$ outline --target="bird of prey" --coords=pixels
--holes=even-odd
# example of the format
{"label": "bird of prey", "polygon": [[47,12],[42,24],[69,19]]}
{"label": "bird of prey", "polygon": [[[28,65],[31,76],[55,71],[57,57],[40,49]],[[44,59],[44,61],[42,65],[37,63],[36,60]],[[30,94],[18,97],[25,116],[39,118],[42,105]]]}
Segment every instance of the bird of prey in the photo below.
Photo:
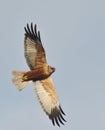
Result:
{"label": "bird of prey", "polygon": [[55,68],[47,64],[46,55],[46,54],[41,41],[40,32],[38,31],[35,23],[34,27],[32,22],[30,25],[28,23],[26,27],[24,27],[25,31],[24,46],[24,53],[26,60],[27,63],[30,69],[31,70],[26,72],[24,71],[14,71],[12,72],[13,76],[14,76],[12,80],[14,84],[18,88],[16,89],[21,90],[27,86],[30,81],[32,81],[34,85],[35,91],[39,101],[44,111],[49,117],[52,121],[53,125],[57,124],[59,127],[61,123],[62,124],[64,125],[64,122],[66,122],[63,115],[65,115],[65,114],[62,109],[58,100],[58,96],[53,82],[51,76],[51,75],[55,70]]}

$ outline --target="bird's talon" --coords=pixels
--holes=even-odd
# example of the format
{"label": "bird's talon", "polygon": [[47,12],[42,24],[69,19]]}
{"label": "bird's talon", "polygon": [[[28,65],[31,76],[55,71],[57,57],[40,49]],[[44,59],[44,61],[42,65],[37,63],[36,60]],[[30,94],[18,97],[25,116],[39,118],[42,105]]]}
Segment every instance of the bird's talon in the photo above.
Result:
{"label": "bird's talon", "polygon": [[23,76],[22,80],[24,81],[28,80],[28,76],[24,75],[26,76]]}

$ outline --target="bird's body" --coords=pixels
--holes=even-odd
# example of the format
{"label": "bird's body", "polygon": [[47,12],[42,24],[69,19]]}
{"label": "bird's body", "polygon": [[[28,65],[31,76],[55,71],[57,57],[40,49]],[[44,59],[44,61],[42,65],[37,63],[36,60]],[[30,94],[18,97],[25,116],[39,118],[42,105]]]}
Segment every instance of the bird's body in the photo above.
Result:
{"label": "bird's body", "polygon": [[30,81],[30,80],[34,81],[43,80],[49,77],[55,70],[55,68],[47,65],[45,65],[37,67],[33,70],[29,71],[24,74],[22,79],[24,80],[22,81]]}
{"label": "bird's body", "polygon": [[55,68],[47,64],[46,56],[44,48],[43,48],[40,36],[40,32],[38,31],[37,33],[36,24],[33,28],[33,24],[31,22],[30,28],[28,24],[27,23],[27,27],[23,28],[25,29],[24,48],[24,52],[26,60],[27,63],[30,69],[31,70],[26,72],[22,71],[13,71],[12,74],[14,75],[13,82],[19,90],[21,90],[27,86],[30,81],[32,81],[34,85],[35,91],[39,101],[42,107],[45,112],[49,117],[52,121],[53,125],[55,125],[55,122],[59,127],[61,122],[62,125],[66,121],[63,116],[65,114],[62,109],[60,105],[58,100],[58,96],[54,85],[52,80],[51,75],[55,70]]}

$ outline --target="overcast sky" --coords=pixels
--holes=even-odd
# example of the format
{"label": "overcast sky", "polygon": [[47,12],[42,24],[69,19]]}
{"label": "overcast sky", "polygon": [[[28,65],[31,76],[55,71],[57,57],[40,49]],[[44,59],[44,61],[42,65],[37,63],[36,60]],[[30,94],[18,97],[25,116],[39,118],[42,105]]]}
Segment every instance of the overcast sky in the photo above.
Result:
{"label": "overcast sky", "polygon": [[56,126],[54,127],[51,122],[42,110],[40,105],[38,101],[33,88],[33,84],[31,84],[21,92],[18,91],[11,81],[12,77],[11,72],[13,70],[29,70],[24,57],[24,27],[28,23],[33,22],[33,24],[37,24],[39,31],[40,29],[42,42],[47,54],[47,60],[49,64],[56,67],[56,71],[53,75],[53,79],[59,96],[60,103],[66,115],[65,119],[67,120],[66,126],[61,126],[60,130],[105,130],[105,1],[103,0],[38,0],[11,0],[7,1],[5,0],[1,0],[0,3],[0,75],[1,79],[0,94],[0,130],[53,130],[53,129],[57,130],[59,128]]}

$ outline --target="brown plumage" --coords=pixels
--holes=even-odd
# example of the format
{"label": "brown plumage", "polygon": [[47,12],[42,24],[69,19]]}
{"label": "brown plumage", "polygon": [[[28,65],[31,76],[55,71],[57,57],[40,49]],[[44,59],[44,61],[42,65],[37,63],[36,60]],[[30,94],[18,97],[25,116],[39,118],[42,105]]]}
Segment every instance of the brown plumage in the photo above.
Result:
{"label": "brown plumage", "polygon": [[66,121],[63,116],[65,114],[62,109],[59,103],[57,93],[52,80],[51,75],[55,70],[55,68],[51,66],[50,67],[47,63],[45,51],[42,44],[39,30],[37,33],[37,29],[35,24],[34,28],[32,22],[29,28],[29,26],[27,23],[27,27],[23,28],[25,29],[24,48],[24,53],[26,60],[27,63],[30,69],[30,71],[24,72],[25,71],[21,72],[15,71],[12,72],[14,76],[13,80],[12,80],[19,90],[21,90],[28,85],[29,81],[33,81],[34,86],[36,94],[41,105],[46,114],[47,114],[52,121],[53,125],[57,124],[59,127],[61,123],[62,124],[64,125],[64,121],[65,123]]}
{"label": "brown plumage", "polygon": [[24,74],[22,79],[24,80],[22,81],[28,81],[32,80],[33,81],[42,80],[48,78],[55,70],[55,68],[47,65],[42,65],[44,66],[37,67],[33,70],[29,71]]}

